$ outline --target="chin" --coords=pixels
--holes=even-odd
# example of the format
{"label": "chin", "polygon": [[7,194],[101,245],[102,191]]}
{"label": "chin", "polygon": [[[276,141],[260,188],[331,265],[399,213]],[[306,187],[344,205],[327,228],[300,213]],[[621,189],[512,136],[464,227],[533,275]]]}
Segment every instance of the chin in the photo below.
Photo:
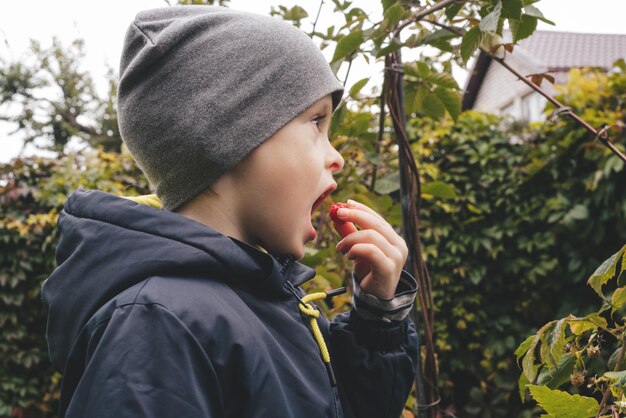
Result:
{"label": "chin", "polygon": [[284,256],[285,255],[291,255],[295,260],[299,260],[303,258],[304,256],[304,247],[301,243],[299,246],[287,249],[284,249],[280,254]]}
{"label": "chin", "polygon": [[292,253],[292,256],[296,259],[294,260],[299,260],[303,258],[304,256],[304,251],[302,248],[301,250],[297,250],[299,251],[297,252]]}
{"label": "chin", "polygon": [[297,261],[304,257],[304,245],[300,243],[297,243],[292,246],[282,247],[274,247],[270,246],[262,245],[268,252],[275,256],[279,257],[283,257],[289,255],[293,256]]}

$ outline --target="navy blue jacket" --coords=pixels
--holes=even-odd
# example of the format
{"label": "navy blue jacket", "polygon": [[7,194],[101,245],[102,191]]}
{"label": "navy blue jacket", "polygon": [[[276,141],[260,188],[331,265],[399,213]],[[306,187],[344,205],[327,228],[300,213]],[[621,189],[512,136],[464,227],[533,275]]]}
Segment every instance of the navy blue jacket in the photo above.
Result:
{"label": "navy blue jacket", "polygon": [[[51,361],[63,375],[59,416],[88,418],[122,417],[377,417],[398,417],[408,396],[418,360],[417,335],[408,316],[401,320],[380,320],[385,309],[365,297],[354,301],[352,309],[331,322],[321,316],[318,321],[329,349],[337,386],[333,386],[309,327],[309,319],[300,313],[297,299],[289,285],[293,283],[296,295],[303,295],[299,285],[315,277],[315,271],[289,257],[276,257],[179,214],[144,205],[104,192],[79,188],[69,196],[58,219],[60,238],[56,253],[57,267],[44,283],[41,297],[48,312],[47,339]],[[397,298],[414,298],[416,282],[408,273],[403,272]],[[391,318],[409,305],[387,312]]]}

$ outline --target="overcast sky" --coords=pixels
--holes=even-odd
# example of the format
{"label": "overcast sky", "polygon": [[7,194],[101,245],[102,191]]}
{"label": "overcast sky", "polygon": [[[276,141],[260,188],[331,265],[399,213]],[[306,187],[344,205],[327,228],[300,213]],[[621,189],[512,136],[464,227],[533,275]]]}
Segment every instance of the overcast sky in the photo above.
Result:
{"label": "overcast sky", "polygon": [[[99,1],[71,0],[45,0],[11,1],[4,0],[0,10],[0,58],[17,60],[24,55],[29,46],[29,39],[35,39],[41,42],[44,48],[50,46],[53,34],[58,36],[66,47],[73,39],[82,38],[85,42],[86,56],[82,68],[91,74],[101,97],[106,95],[105,73],[108,65],[117,72],[123,39],[127,27],[139,10],[168,6],[164,0],[121,0]],[[540,22],[539,29],[579,32],[626,34],[626,0],[540,0],[537,5],[544,15],[555,22],[555,27]],[[316,15],[320,2],[307,0],[232,0],[229,7],[268,15],[271,7],[280,4],[287,6],[298,4],[307,10],[311,18]],[[13,128],[0,121],[0,162],[6,162],[15,157],[21,148],[22,141],[18,134],[7,138],[7,132]],[[369,66],[355,61],[352,66],[346,87],[365,77],[374,76],[373,80],[368,86],[374,85],[381,70],[379,65],[373,64]],[[380,19],[382,12],[381,0],[354,0],[352,4],[366,10],[372,20]],[[338,14],[333,14],[334,4],[328,0],[324,3],[318,24],[323,27],[342,22]],[[461,70],[454,75],[463,87],[464,75]],[[347,68],[345,63],[338,75],[342,81]],[[329,59],[333,51],[328,48],[324,52]],[[302,30],[309,31],[311,25],[303,25]],[[35,150],[27,148],[26,156]],[[406,53],[404,60],[412,58]]]}

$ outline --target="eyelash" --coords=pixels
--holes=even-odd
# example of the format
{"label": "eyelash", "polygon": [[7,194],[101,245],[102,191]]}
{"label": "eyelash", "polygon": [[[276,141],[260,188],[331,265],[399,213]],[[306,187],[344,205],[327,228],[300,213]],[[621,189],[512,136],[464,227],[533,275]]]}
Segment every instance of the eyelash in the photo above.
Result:
{"label": "eyelash", "polygon": [[319,127],[319,123],[325,119],[327,115],[325,114],[318,116],[317,117],[313,119],[313,122],[317,125],[315,126]]}

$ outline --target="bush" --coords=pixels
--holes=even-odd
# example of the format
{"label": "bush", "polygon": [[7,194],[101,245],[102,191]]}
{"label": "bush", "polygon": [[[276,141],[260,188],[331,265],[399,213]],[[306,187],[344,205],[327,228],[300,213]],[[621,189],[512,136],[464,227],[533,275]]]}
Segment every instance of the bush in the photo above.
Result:
{"label": "bush", "polygon": [[40,297],[41,285],[56,266],[55,251],[57,240],[56,221],[67,196],[80,185],[86,188],[96,188],[107,192],[131,195],[149,193],[147,182],[129,155],[120,155],[91,150],[84,153],[62,155],[55,159],[36,157],[18,159],[0,167],[0,260],[3,267],[0,273],[0,326],[1,330],[0,344],[0,416],[21,411],[29,416],[40,416],[55,412],[59,394],[60,374],[54,373],[49,359],[45,337],[46,317]]}

